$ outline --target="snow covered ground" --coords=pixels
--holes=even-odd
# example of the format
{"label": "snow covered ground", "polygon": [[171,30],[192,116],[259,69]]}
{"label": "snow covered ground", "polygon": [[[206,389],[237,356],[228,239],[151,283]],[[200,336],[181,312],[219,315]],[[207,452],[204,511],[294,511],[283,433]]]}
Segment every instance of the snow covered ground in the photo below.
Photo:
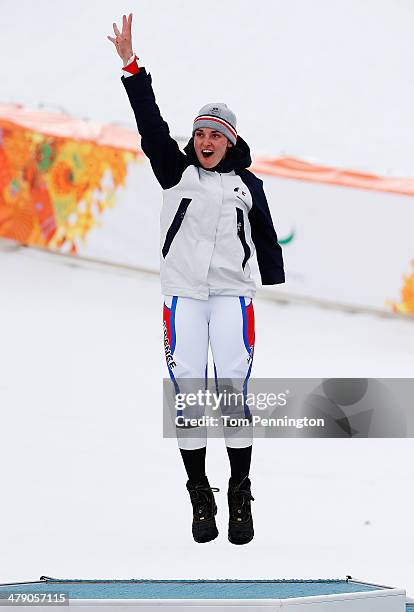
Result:
{"label": "snow covered ground", "polygon": [[[256,538],[248,547],[231,547],[226,538],[227,511],[225,494],[229,468],[222,440],[210,440],[207,466],[211,483],[222,489],[218,494],[220,539],[206,545],[196,545],[190,536],[191,508],[185,488],[184,473],[174,440],[163,440],[161,429],[162,377],[166,375],[162,346],[161,301],[158,277],[99,266],[66,264],[61,257],[26,249],[0,252],[1,321],[0,368],[2,499],[0,510],[0,581],[35,579],[43,574],[61,577],[234,578],[343,577],[347,574],[405,588],[414,595],[413,520],[414,440],[256,440],[252,473]],[[313,306],[288,304],[256,299],[257,339],[253,376],[280,376],[354,376],[395,377],[412,375],[413,322],[331,311]]]}

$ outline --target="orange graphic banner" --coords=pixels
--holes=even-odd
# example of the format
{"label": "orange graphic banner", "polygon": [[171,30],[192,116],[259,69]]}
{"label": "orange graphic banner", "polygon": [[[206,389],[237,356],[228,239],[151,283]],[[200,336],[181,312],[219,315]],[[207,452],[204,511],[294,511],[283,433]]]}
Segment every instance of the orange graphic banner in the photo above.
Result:
{"label": "orange graphic banner", "polygon": [[0,236],[16,240],[28,245],[45,247],[76,254],[78,241],[84,241],[89,231],[97,222],[98,217],[106,208],[114,206],[116,189],[125,183],[128,161],[138,160],[143,155],[137,148],[138,138],[125,138],[128,131],[74,120],[61,115],[27,111],[20,107],[0,105]]}

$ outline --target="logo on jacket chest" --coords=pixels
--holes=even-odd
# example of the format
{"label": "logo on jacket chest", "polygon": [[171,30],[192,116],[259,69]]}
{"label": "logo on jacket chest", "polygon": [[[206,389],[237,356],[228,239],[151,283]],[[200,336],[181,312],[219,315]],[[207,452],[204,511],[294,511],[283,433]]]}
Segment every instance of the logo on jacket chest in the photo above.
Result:
{"label": "logo on jacket chest", "polygon": [[234,192],[238,193],[239,194],[244,197],[248,194],[239,187],[235,187],[237,188],[234,188]]}
{"label": "logo on jacket chest", "polygon": [[248,193],[241,188],[239,187],[235,187],[234,190],[234,192],[237,198],[244,204],[248,206],[248,200],[247,202],[248,194]]}

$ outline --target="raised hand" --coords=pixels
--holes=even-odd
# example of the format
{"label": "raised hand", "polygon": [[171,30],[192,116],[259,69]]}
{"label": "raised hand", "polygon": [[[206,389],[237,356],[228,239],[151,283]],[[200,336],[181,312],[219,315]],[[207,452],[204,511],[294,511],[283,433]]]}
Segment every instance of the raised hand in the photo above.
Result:
{"label": "raised hand", "polygon": [[115,22],[113,23],[113,27],[116,38],[108,36],[107,37],[114,45],[118,54],[125,63],[129,59],[132,54],[132,38],[131,31],[132,17],[132,13],[127,17],[123,14],[122,32],[120,32]]}

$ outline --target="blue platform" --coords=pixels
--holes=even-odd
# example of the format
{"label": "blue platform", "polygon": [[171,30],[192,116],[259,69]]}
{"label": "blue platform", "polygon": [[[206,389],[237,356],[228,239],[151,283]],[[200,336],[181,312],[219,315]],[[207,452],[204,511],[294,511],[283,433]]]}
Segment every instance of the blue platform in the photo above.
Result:
{"label": "blue platform", "polygon": [[[214,609],[218,612],[228,612],[244,608],[245,612],[254,612],[265,607],[273,612],[284,610],[289,607],[296,612],[308,612],[312,603],[312,612],[330,612],[334,601],[337,612],[414,612],[414,605],[406,605],[405,590],[367,583],[348,577],[344,579],[284,580],[107,580],[61,579],[42,576],[39,581],[0,585],[0,598],[9,610],[13,610],[9,595],[30,601],[58,601],[62,604],[78,608],[77,612],[88,612],[101,609],[105,600],[105,612],[117,612],[124,607],[141,612],[151,612],[168,607],[171,612],[199,612],[203,606],[206,611]],[[40,603],[39,610],[47,610],[47,606]],[[63,595],[67,596],[64,602],[60,599]]]}
{"label": "blue platform", "polygon": [[[17,593],[21,592],[44,593],[60,591],[67,593],[70,599],[222,599],[283,599],[287,598],[362,592],[378,590],[377,586],[367,584],[355,583],[345,580],[269,580],[265,581],[217,580],[192,580],[159,580],[95,580],[91,581],[79,580],[59,580],[55,579],[13,586],[13,592]],[[8,587],[0,586],[0,594],[2,589],[8,591]]]}

